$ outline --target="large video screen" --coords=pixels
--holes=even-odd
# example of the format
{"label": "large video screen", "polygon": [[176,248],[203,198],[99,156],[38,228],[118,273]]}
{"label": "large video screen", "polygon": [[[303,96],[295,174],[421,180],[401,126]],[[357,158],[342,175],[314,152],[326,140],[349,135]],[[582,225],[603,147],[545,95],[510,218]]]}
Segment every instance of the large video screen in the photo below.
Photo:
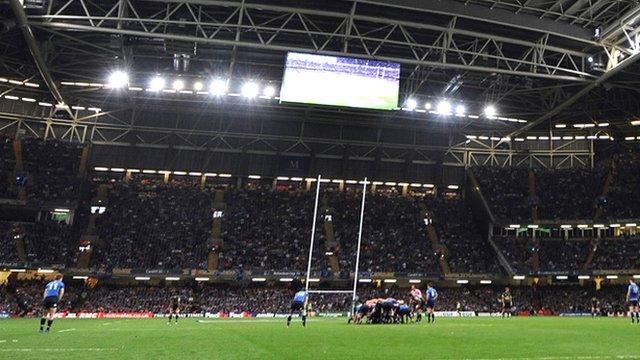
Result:
{"label": "large video screen", "polygon": [[389,110],[397,108],[399,93],[400,64],[391,62],[309,54],[304,53],[288,52],[283,82],[281,87],[280,102],[304,103]]}

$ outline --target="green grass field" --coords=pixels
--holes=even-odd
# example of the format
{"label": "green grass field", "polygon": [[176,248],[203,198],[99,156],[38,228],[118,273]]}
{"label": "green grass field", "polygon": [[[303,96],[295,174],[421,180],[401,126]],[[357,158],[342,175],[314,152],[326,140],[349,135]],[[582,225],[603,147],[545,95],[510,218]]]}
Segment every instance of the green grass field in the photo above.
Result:
{"label": "green grass field", "polygon": [[56,320],[50,334],[37,333],[38,319],[0,320],[0,359],[239,359],[514,359],[538,359],[543,360],[566,359],[640,359],[640,326],[622,318],[509,318],[440,318],[436,324],[382,325],[347,325],[344,319],[311,319],[307,328],[302,328],[298,319],[290,328],[286,328],[282,319],[250,320],[211,320],[181,319],[180,324],[168,326],[163,319],[143,320]]}

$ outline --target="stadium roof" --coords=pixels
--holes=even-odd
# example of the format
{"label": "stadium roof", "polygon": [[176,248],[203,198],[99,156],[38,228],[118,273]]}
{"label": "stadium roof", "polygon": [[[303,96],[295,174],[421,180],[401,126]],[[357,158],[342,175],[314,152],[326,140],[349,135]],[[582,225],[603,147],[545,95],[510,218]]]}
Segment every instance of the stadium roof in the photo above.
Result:
{"label": "stadium roof", "polygon": [[[421,103],[446,98],[461,101],[472,111],[480,112],[484,104],[496,104],[504,117],[526,119],[529,123],[493,123],[471,118],[460,120],[455,129],[489,130],[513,137],[528,129],[550,129],[557,123],[608,122],[619,136],[635,131],[629,122],[639,115],[640,67],[636,61],[639,57],[640,5],[637,0],[517,0],[513,1],[463,0],[422,1],[418,0],[328,0],[311,2],[251,0],[155,0],[133,1],[105,0],[70,0],[37,2],[25,1],[26,9],[22,9],[18,0],[12,0],[2,5],[4,31],[0,37],[2,76],[41,83],[37,90],[0,82],[3,93],[15,92],[18,97],[48,98],[51,102],[84,103],[105,109],[149,106],[149,96],[143,93],[116,93],[97,87],[62,85],[72,83],[104,83],[109,71],[127,68],[132,83],[145,84],[153,74],[203,79],[226,77],[237,80],[254,79],[277,86],[281,82],[285,53],[292,50],[402,62],[401,101],[413,97]],[[170,108],[178,104],[194,104],[199,100],[183,96],[152,106]],[[351,110],[310,108],[329,117],[354,116]],[[402,123],[415,124],[417,114],[395,114],[393,118]],[[354,111],[364,117],[372,116],[364,111]],[[280,105],[270,104],[272,109],[284,109]]]}

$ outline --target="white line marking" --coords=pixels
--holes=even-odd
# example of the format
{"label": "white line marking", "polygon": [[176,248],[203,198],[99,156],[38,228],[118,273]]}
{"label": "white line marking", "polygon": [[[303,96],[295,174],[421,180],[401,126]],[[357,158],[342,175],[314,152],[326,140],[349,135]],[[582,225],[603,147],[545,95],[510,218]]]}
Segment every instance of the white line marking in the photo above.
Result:
{"label": "white line marking", "polygon": [[74,328],[70,328],[72,329],[65,329],[57,331],[58,333],[69,332],[77,330]]}
{"label": "white line marking", "polygon": [[104,351],[117,351],[120,349],[114,348],[19,348],[15,349],[0,349],[0,352],[70,352],[91,351],[97,352]]}
{"label": "white line marking", "polygon": [[[524,357],[502,358],[474,358],[474,360],[593,360],[616,359],[640,359],[640,355],[604,355],[602,356],[559,356],[537,357]],[[470,359],[464,359],[467,360],[472,360]]]}

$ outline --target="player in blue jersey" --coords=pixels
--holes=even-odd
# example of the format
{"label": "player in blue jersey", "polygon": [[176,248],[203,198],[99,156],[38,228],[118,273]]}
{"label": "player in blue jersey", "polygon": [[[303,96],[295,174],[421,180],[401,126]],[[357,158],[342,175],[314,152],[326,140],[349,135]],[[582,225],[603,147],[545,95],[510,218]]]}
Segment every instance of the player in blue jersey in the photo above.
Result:
{"label": "player in blue jersey", "polygon": [[[55,314],[57,310],[58,303],[64,295],[65,284],[62,281],[63,277],[61,274],[57,274],[54,280],[48,283],[45,287],[43,298],[44,315],[40,321],[40,332],[49,332],[53,322]],[[46,324],[46,331],[45,328],[45,322]]]}
{"label": "player in blue jersey", "polygon": [[638,304],[639,298],[639,287],[633,279],[630,279],[626,299],[629,305],[629,310],[632,322],[632,323],[636,322],[640,324],[640,316]]}
{"label": "player in blue jersey", "polygon": [[398,322],[403,323],[409,323],[412,318],[411,310],[410,306],[406,304],[402,301],[400,301],[399,304],[397,312]]}
{"label": "player in blue jersey", "polygon": [[426,306],[428,323],[436,322],[435,321],[435,316],[434,311],[435,307],[435,303],[438,296],[436,289],[434,288],[432,283],[430,282],[428,285],[426,293]]}
{"label": "player in blue jersey", "polygon": [[292,301],[289,315],[287,319],[287,327],[289,327],[291,322],[292,314],[296,311],[301,314],[303,327],[306,327],[306,316],[307,316],[306,312],[308,297],[308,292],[304,290],[299,290],[301,291],[296,292]]}

